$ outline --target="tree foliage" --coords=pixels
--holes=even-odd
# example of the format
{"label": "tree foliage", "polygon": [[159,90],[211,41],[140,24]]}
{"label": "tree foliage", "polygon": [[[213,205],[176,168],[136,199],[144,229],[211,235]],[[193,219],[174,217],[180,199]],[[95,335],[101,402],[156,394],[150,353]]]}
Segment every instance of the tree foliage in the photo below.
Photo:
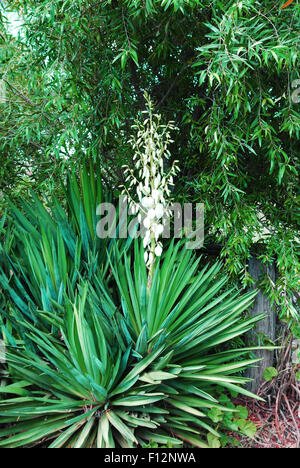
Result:
{"label": "tree foliage", "polygon": [[[266,277],[262,279],[262,285],[283,308],[283,313],[292,313],[290,298],[298,286],[299,264],[297,257],[299,214],[299,103],[293,102],[294,84],[299,77],[299,3],[295,1],[282,11],[280,0],[203,1],[199,0],[110,0],[98,2],[90,0],[18,1],[2,2],[1,57],[1,77],[6,87],[6,102],[0,104],[1,120],[0,141],[2,158],[1,189],[16,188],[16,180],[42,187],[70,168],[78,165],[88,156],[101,157],[103,179],[115,189],[123,182],[122,164],[131,162],[132,152],[128,140],[132,123],[144,106],[143,92],[148,91],[165,121],[174,120],[180,129],[171,148],[172,157],[180,161],[181,174],[176,181],[176,195],[179,200],[205,203],[206,227],[206,245],[218,245],[227,270],[234,277],[240,277],[246,286],[251,283],[247,270],[247,259],[255,252],[265,263],[276,261],[279,275],[275,285]],[[24,22],[18,39],[7,32],[4,18],[8,9],[17,12]]]}

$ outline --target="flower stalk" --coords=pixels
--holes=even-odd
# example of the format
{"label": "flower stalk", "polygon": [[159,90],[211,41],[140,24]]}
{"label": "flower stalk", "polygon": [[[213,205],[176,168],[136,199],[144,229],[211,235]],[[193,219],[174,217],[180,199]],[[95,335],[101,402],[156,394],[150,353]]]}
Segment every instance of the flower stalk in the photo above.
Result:
{"label": "flower stalk", "polygon": [[145,92],[146,110],[142,112],[146,115],[146,119],[141,123],[138,119],[132,127],[137,133],[131,136],[129,142],[134,150],[133,160],[135,164],[134,169],[124,165],[127,185],[123,186],[123,193],[127,195],[133,214],[138,214],[138,220],[145,230],[143,242],[145,253],[144,259],[149,272],[148,277],[148,290],[150,289],[155,269],[156,258],[162,255],[163,247],[160,238],[163,232],[165,223],[171,212],[169,208],[171,196],[171,188],[174,184],[174,177],[179,170],[178,161],[174,161],[167,172],[164,167],[164,158],[169,159],[171,155],[168,147],[173,142],[170,132],[176,129],[174,122],[170,122],[166,125],[161,124],[161,115],[154,113],[154,106],[148,94]]}

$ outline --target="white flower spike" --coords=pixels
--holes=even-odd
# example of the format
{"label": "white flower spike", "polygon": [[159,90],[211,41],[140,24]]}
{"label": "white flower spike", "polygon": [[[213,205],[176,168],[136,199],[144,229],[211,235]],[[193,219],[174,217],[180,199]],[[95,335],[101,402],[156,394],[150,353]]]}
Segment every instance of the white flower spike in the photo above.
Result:
{"label": "white flower spike", "polygon": [[166,219],[171,214],[168,206],[170,202],[170,186],[174,185],[174,177],[179,169],[177,165],[178,161],[175,161],[167,173],[164,170],[164,158],[168,159],[170,155],[168,148],[173,141],[170,136],[170,131],[176,129],[173,122],[169,122],[166,126],[161,124],[161,116],[154,113],[154,106],[146,92],[144,95],[146,100],[147,110],[142,112],[148,114],[147,119],[142,123],[138,120],[133,127],[136,132],[136,136],[131,136],[129,142],[134,150],[135,171],[126,166],[126,173],[129,186],[124,187],[123,193],[127,195],[129,200],[133,201],[134,209],[138,215],[139,222],[142,223],[146,231],[143,243],[146,250],[144,258],[149,271],[149,278],[148,287],[151,283],[154,270],[155,257],[161,257],[163,249],[159,238],[163,232]]}

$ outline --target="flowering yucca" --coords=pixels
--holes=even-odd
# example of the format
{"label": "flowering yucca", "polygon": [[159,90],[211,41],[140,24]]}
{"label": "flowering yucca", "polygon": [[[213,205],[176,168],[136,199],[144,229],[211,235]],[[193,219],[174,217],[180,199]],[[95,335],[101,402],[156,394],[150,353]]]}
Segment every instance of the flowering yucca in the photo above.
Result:
{"label": "flowering yucca", "polygon": [[249,381],[240,373],[258,362],[247,355],[256,348],[239,348],[237,338],[250,331],[263,314],[247,317],[245,313],[255,299],[255,290],[242,295],[237,291],[227,288],[222,262],[199,269],[200,258],[179,242],[172,241],[163,258],[156,262],[152,282],[143,257],[144,249],[139,239],[134,242],[116,238],[105,241],[96,237],[96,207],[104,197],[99,171],[96,179],[92,164],[82,171],[80,185],[74,175],[69,175],[64,206],[54,197],[49,201],[51,216],[35,195],[30,202],[20,200],[19,208],[10,203],[8,213],[14,229],[4,229],[5,218],[0,219],[0,230],[3,234],[3,241],[0,245],[0,306],[1,310],[0,337],[6,341],[0,353],[0,448],[42,447],[55,448],[125,448],[170,445],[176,449],[186,443],[189,447],[216,447],[231,441],[224,430],[246,435],[255,431],[254,424],[246,420],[229,400],[228,392],[250,396],[254,396],[242,386]]}
{"label": "flowering yucca", "polygon": [[163,232],[166,219],[170,214],[169,206],[171,193],[170,186],[174,185],[173,178],[179,170],[177,165],[178,161],[175,161],[169,170],[165,172],[164,165],[164,158],[169,159],[170,155],[169,144],[173,142],[169,131],[177,129],[172,121],[165,125],[161,124],[161,115],[153,113],[154,106],[146,92],[145,94],[146,104],[146,111],[142,112],[148,116],[143,123],[137,121],[133,127],[136,131],[136,135],[131,137],[129,141],[132,145],[135,152],[133,158],[135,165],[134,170],[125,165],[126,182],[129,182],[129,187],[124,187],[124,193],[129,197],[132,210],[134,214],[138,214],[138,220],[146,230],[143,243],[146,250],[145,255],[145,262],[151,273],[153,269],[155,258],[161,256],[162,252],[162,243],[158,240]]}

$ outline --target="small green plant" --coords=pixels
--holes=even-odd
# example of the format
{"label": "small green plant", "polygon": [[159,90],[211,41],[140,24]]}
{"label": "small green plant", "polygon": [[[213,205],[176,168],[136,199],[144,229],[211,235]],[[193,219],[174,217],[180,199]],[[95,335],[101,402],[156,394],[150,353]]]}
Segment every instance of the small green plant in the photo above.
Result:
{"label": "small green plant", "polygon": [[274,378],[278,376],[278,371],[273,367],[269,367],[265,369],[263,374],[264,378],[266,381],[270,381]]}

